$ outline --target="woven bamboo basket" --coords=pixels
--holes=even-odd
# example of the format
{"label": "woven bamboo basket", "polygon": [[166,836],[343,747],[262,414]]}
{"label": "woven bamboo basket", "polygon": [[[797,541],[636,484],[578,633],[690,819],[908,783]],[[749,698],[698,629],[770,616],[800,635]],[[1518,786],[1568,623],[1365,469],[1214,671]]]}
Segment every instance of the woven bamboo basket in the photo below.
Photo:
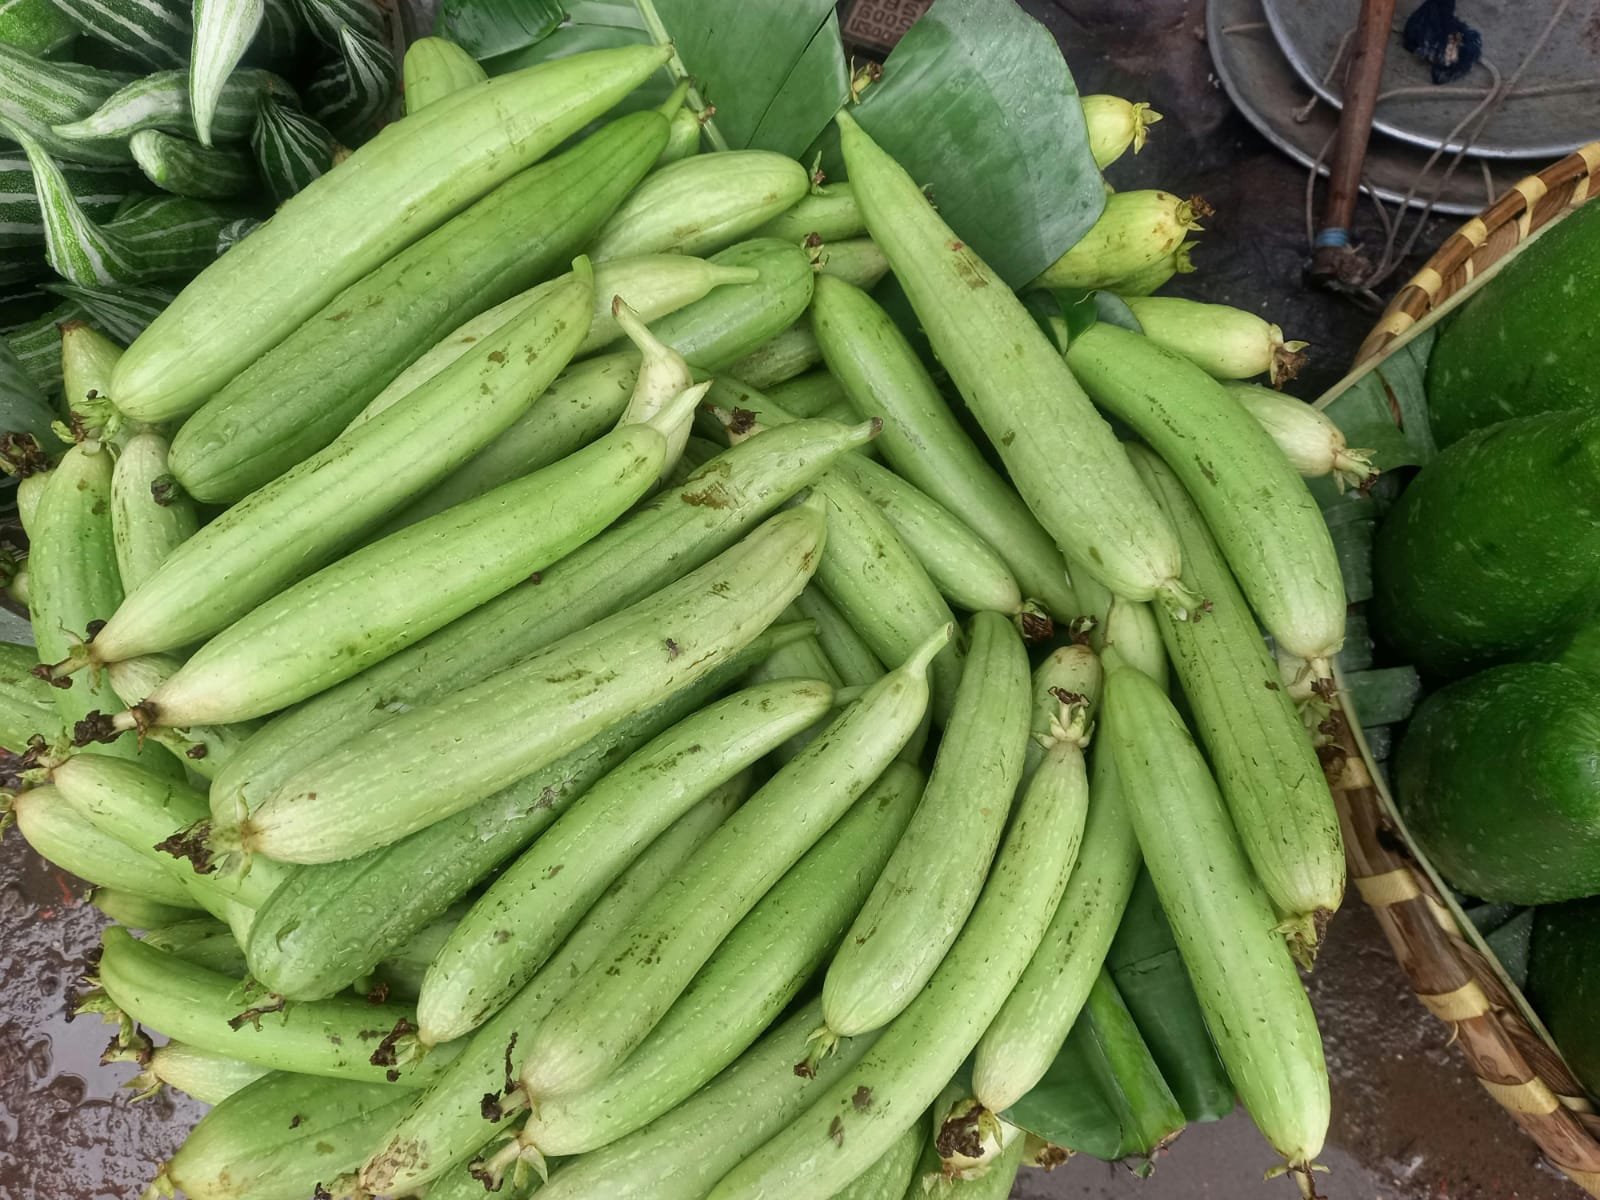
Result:
{"label": "woven bamboo basket", "polygon": [[[1549,1160],[1589,1194],[1600,1198],[1600,1117],[1531,1008],[1410,837],[1354,719],[1342,708],[1334,718],[1338,731],[1323,759],[1341,814],[1350,880],[1373,911],[1412,987],[1424,1006],[1452,1028],[1453,1038],[1482,1084],[1530,1135]],[[1600,143],[1591,143],[1543,171],[1520,181],[1502,198],[1457,230],[1398,294],[1358,350],[1352,373],[1318,402],[1325,406],[1367,371],[1461,303],[1527,242],[1600,191]]]}

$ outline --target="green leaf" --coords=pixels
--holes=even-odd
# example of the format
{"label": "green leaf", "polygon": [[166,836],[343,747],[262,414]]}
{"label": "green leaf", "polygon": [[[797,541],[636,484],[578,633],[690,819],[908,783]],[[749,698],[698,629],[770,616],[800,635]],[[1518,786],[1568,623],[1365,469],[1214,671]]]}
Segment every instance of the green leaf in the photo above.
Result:
{"label": "green leaf", "polygon": [[1013,287],[1024,285],[1075,243],[1099,216],[1104,204],[1103,180],[1091,154],[1077,88],[1052,35],[1011,0],[937,0],[887,58],[881,81],[869,87],[855,114],[862,126],[918,180],[928,186],[945,220]]}
{"label": "green leaf", "polygon": [[1430,329],[1370,369],[1322,410],[1340,428],[1350,446],[1371,450],[1373,464],[1384,472],[1401,467],[1426,465],[1438,452],[1429,425],[1424,376],[1435,333]]}
{"label": "green leaf", "polygon": [[[715,107],[714,124],[730,147],[757,147],[799,157],[828,124],[848,96],[849,79],[833,0],[791,0],[781,5],[750,4],[747,0],[653,0],[653,7],[704,100]],[[648,12],[650,0],[640,5]]]}
{"label": "green leaf", "polygon": [[459,45],[475,58],[482,59],[515,51],[541,41],[555,31],[567,15],[559,0],[442,0],[434,26],[434,33]]}

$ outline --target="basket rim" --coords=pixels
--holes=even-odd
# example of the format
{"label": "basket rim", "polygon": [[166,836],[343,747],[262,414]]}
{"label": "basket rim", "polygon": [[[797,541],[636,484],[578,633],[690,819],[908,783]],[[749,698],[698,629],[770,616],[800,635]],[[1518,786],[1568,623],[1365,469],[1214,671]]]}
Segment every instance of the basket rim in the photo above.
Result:
{"label": "basket rim", "polygon": [[[1558,1168],[1587,1193],[1600,1198],[1600,1117],[1539,1017],[1407,829],[1385,776],[1379,771],[1344,687],[1343,673],[1335,671],[1339,687],[1334,755],[1325,761],[1345,832],[1349,877],[1375,914],[1418,999],[1451,1027],[1475,1075]],[[1514,185],[1504,196],[1458,228],[1393,298],[1355,355],[1352,368],[1314,403],[1320,410],[1471,297],[1536,238],[1600,192],[1600,141],[1583,147]],[[1427,991],[1424,977],[1431,965],[1464,985],[1449,992]],[[1371,860],[1386,864],[1384,871],[1363,874]],[[1354,755],[1360,770],[1340,757]]]}

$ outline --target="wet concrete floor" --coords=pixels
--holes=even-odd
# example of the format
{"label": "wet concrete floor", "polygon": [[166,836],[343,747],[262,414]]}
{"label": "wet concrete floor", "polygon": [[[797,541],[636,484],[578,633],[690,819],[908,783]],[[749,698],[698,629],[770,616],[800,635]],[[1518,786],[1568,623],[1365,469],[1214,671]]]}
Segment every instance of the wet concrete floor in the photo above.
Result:
{"label": "wet concrete floor", "polygon": [[[1155,186],[1204,195],[1216,209],[1195,258],[1200,269],[1167,291],[1258,310],[1313,345],[1314,360],[1298,391],[1308,397],[1337,377],[1373,318],[1348,301],[1303,290],[1299,280],[1304,251],[1303,171],[1267,145],[1231,108],[1211,74],[1201,3],[1172,0],[1027,0],[1062,42],[1083,92],[1111,91],[1152,102],[1165,116],[1145,153],[1112,169],[1112,182],[1121,189]],[[1478,1086],[1448,1042],[1448,1032],[1415,1002],[1370,916],[1353,897],[1334,923],[1310,988],[1326,1041],[1333,1082],[1334,1118],[1322,1187],[1329,1200],[1578,1200],[1582,1193],[1540,1162],[1537,1150]],[[81,886],[39,863],[15,834],[0,843],[0,1200],[132,1200],[202,1109],[188,1100],[161,1097],[133,1105],[117,1085],[132,1069],[99,1067],[96,1060],[111,1031],[96,1019],[62,1020],[66,997],[103,922],[98,912],[81,901]],[[1119,1167],[1085,1160],[1020,1179],[1015,1195],[1030,1200],[1268,1200],[1294,1194],[1288,1182],[1263,1180],[1273,1156],[1241,1113],[1225,1121],[1188,1130],[1145,1181]],[[1451,226],[1440,221],[1418,248],[1430,250]]]}

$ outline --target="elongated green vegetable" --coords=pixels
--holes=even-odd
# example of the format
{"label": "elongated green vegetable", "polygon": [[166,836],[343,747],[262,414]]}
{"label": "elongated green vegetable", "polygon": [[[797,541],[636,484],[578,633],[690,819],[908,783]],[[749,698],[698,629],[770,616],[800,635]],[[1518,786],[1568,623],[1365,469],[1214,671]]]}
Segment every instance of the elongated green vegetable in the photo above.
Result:
{"label": "elongated green vegetable", "polygon": [[1349,448],[1342,431],[1319,408],[1271,389],[1251,384],[1235,384],[1228,387],[1229,393],[1259,422],[1299,474],[1308,478],[1331,475],[1340,492],[1351,486],[1369,487],[1379,473],[1369,460],[1370,451]]}
{"label": "elongated green vegetable", "polygon": [[757,270],[760,278],[748,284],[720,287],[702,299],[651,324],[653,333],[700,371],[718,372],[793,324],[805,310],[812,297],[814,277],[808,257],[802,248],[769,238],[756,238],[736,244],[711,256],[710,261],[716,265]]}
{"label": "elongated green vegetable", "polygon": [[478,606],[583,544],[627,510],[659,478],[674,417],[667,411],[660,423],[629,424],[560,462],[362,548],[273,597],[211,639],[153,693],[130,710],[129,723],[139,727],[229,723],[275,712],[352,676]]}
{"label": "elongated green vegetable", "polygon": [[1097,94],[1081,97],[1080,101],[1087,126],[1090,149],[1097,166],[1102,169],[1114,162],[1130,149],[1137,155],[1143,149],[1148,137],[1148,127],[1162,119],[1162,115],[1153,111],[1147,103],[1133,103],[1114,95]]}
{"label": "elongated green vegetable", "polygon": [[16,754],[24,751],[31,736],[37,733],[50,737],[60,724],[53,694],[48,684],[31,673],[37,664],[37,654],[32,647],[0,643],[0,746]]}
{"label": "elongated green vegetable", "polygon": [[801,419],[816,417],[834,405],[849,403],[841,384],[825,366],[809,371],[795,378],[762,390],[768,399],[782,411]]}
{"label": "elongated green vegetable", "polygon": [[1339,820],[1319,759],[1293,700],[1278,682],[1278,668],[1259,633],[1256,623],[1198,509],[1173,472],[1147,451],[1133,447],[1132,459],[1178,530],[1183,545],[1186,581],[1209,597],[1212,606],[1204,621],[1178,623],[1158,613],[1162,634],[1239,837],[1254,872],[1284,920],[1284,930],[1298,958],[1313,960],[1322,929],[1344,896],[1345,862]]}
{"label": "elongated green vegetable", "polygon": [[670,115],[671,127],[668,144],[658,157],[657,166],[664,166],[699,153],[701,142],[701,132],[698,114],[685,106]]}
{"label": "elongated green vegetable", "polygon": [[1031,759],[1052,776],[1035,784],[1055,788],[1059,804],[1087,808],[1078,860],[1065,894],[1027,968],[978,1044],[973,1065],[973,1093],[984,1107],[997,1114],[1009,1109],[1044,1078],[1085,1003],[1118,924],[1139,865],[1138,852],[1109,755],[1096,754],[1092,779],[1085,773],[1083,759],[1099,683],[1099,666],[1091,652],[1080,646],[1056,651],[1035,674]]}
{"label": "elongated green vegetable", "polygon": [[132,1020],[189,1044],[281,1070],[340,1079],[396,1083],[407,1089],[422,1086],[442,1069],[451,1055],[437,1051],[417,1064],[374,1065],[369,1060],[402,1018],[409,1021],[411,1010],[352,997],[282,1005],[263,995],[256,1006],[239,990],[238,981],[194,965],[138,941],[121,928],[106,929],[96,979],[110,1001]]}
{"label": "elongated green vegetable", "polygon": [[268,1069],[255,1064],[244,1063],[226,1056],[170,1041],[152,1050],[139,1075],[128,1084],[147,1094],[162,1083],[205,1104],[215,1105],[268,1073]]}
{"label": "elongated green vegetable", "polygon": [[[477,804],[378,851],[349,862],[299,868],[258,913],[248,946],[251,974],[276,992],[296,999],[332,996],[408,943],[411,938],[546,828],[597,779],[660,731],[706,704],[775,647],[806,632],[803,625],[773,628],[695,684],[683,689],[662,703],[606,730],[572,753]],[[398,894],[391,881],[398,875],[412,881]]]}
{"label": "elongated green vegetable", "polygon": [[22,147],[34,177],[45,242],[45,259],[57,273],[75,284],[87,285],[136,282],[142,273],[123,242],[89,217],[76,199],[66,175],[50,156],[47,148],[18,125],[0,123],[0,128]]}
{"label": "elongated green vegetable", "polygon": [[[92,442],[71,447],[52,471],[31,524],[29,567],[30,618],[37,650],[42,660],[54,661],[73,651],[73,638],[116,609],[122,598],[112,527],[112,457],[109,449]],[[116,694],[104,677],[97,681],[87,675],[53,691],[60,722],[69,729],[96,710],[113,711]],[[131,743],[104,748],[103,754],[138,760],[170,774],[178,773],[164,762],[166,752],[155,746],[143,748]]]}
{"label": "elongated green vegetable", "polygon": [[1165,603],[1185,612],[1194,602],[1177,581],[1180,564],[1176,538],[1134,473],[1110,428],[1094,410],[1070,372],[1051,360],[1059,358],[1013,294],[937,216],[910,176],[870,140],[846,113],[837,119],[851,178],[872,235],[889,259],[937,353],[993,443],[1030,508],[1055,540],[1112,590],[1137,601],[1160,595]]}
{"label": "elongated green vegetable", "polygon": [[[1049,623],[1024,607],[1018,584],[994,551],[951,512],[894,473],[856,454],[836,462],[832,474],[839,481],[831,486],[858,493],[861,499],[876,507],[942,594],[954,605],[973,611],[989,610],[1018,616],[1031,640],[1048,634]],[[754,414],[755,419],[774,426],[794,420],[796,416],[743,381],[719,380],[709,394],[716,403]]]}
{"label": "elongated green vegetable", "polygon": [[579,976],[603,954],[615,936],[647,906],[663,884],[749,793],[749,775],[741,775],[700,800],[662,833],[605,890],[542,969],[472,1039],[435,1082],[417,1097],[411,1108],[397,1120],[361,1169],[362,1184],[372,1191],[394,1193],[432,1180],[473,1155],[522,1111],[514,1073],[514,1053]]}
{"label": "elongated green vegetable", "polygon": [[[664,61],[667,51],[653,47],[630,47],[578,55],[481,84],[408,120],[391,125],[342,164],[286,202],[271,221],[192,283],[133,345],[118,367],[114,391],[124,412],[150,421],[190,411],[332,298],[338,291],[534,160],[606,109]],[[320,264],[315,273],[298,269],[307,260]]]}
{"label": "elongated green vegetable", "polygon": [[697,1094],[644,1128],[601,1149],[561,1164],[541,1192],[550,1200],[700,1200],[720,1176],[804,1111],[812,1099],[846,1074],[871,1047],[877,1035],[869,1034],[845,1044],[839,1054],[820,1064],[815,1075],[798,1075],[793,1068],[806,1054],[808,1033],[820,1019],[820,1003],[813,1001],[788,1018]]}
{"label": "elongated green vegetable", "polygon": [[125,589],[134,590],[151,576],[172,550],[192,536],[198,528],[198,518],[192,501],[176,485],[168,470],[168,441],[156,432],[143,431],[128,439],[117,458],[112,479],[112,526],[119,573]]}
{"label": "elongated green vegetable", "polygon": [[[603,263],[596,268],[595,307],[588,336],[578,350],[580,358],[615,342],[623,333],[611,309],[617,296],[647,325],[698,300],[718,286],[756,282],[761,274],[752,267],[724,267],[687,255],[646,255]],[[501,327],[537,298],[531,290],[511,298],[459,326],[387,385],[354,419],[353,425],[370,419],[463,355],[471,345]],[[637,372],[639,357],[622,351],[581,361],[552,385],[553,391],[604,363],[609,370]],[[512,430],[499,440],[521,441]]]}
{"label": "elongated green vegetable", "polygon": [[1309,1170],[1323,1143],[1329,1116],[1328,1078],[1314,1017],[1268,898],[1251,871],[1206,764],[1162,690],[1141,673],[1125,668],[1110,672],[1104,701],[1109,739],[1143,854],[1186,964],[1217,1049],[1246,1109],[1310,1194]]}
{"label": "elongated green vegetable", "polygon": [[[188,769],[207,779],[214,779],[259,727],[259,722],[247,721],[222,725],[192,725],[179,729],[162,727],[147,731],[146,738],[157,741],[182,758]],[[115,693],[124,706],[135,706],[155,691],[182,666],[183,660],[172,655],[152,654],[119,661],[108,666],[106,672]]]}
{"label": "elongated green vegetable", "polygon": [[709,561],[854,446],[871,436],[871,427],[815,422],[775,431],[719,456],[678,488],[661,493],[625,522],[546,571],[389,660],[274,719],[242,753],[213,789],[213,811],[226,814],[242,803],[252,810],[297,770],[385,720],[396,708],[433,703],[467,683],[483,678],[649,595]]}
{"label": "elongated green vegetable", "polygon": [[865,290],[871,290],[889,272],[889,263],[882,251],[870,238],[860,237],[825,243],[815,247],[808,247],[816,271]]}
{"label": "elongated green vegetable", "polygon": [[172,1196],[176,1187],[191,1200],[299,1200],[358,1165],[387,1124],[409,1099],[403,1091],[380,1083],[324,1079],[278,1071],[245,1086],[200,1119],[177,1152],[163,1166],[152,1187],[161,1195]]}
{"label": "elongated green vegetable", "polygon": [[823,243],[858,237],[865,232],[866,227],[850,182],[812,186],[801,198],[759,230],[758,235],[796,242],[804,242],[812,238]]}
{"label": "elongated green vegetable", "polygon": [[[772,623],[808,580],[825,541],[825,516],[814,507],[801,507],[772,518],[731,550],[655,595],[558,641],[501,674],[430,705],[400,714],[306,767],[286,781],[239,825],[240,846],[284,861],[327,862],[371,850],[441,819],[567,753],[614,721],[660,700],[705,674]],[[406,797],[393,794],[403,779]]]}
{"label": "elongated green vegetable", "polygon": [[1208,304],[1175,297],[1127,297],[1126,302],[1148,339],[1188,359],[1218,379],[1246,379],[1266,373],[1275,387],[1293,379],[1305,361],[1305,341],[1285,341],[1280,328],[1255,314],[1225,305]]}
{"label": "elongated green vegetable", "polygon": [[179,136],[152,129],[136,132],[129,142],[135,161],[149,180],[165,191],[186,197],[220,199],[245,195],[255,186],[255,170],[250,158],[243,150],[229,147],[205,147]]}
{"label": "elongated green vegetable", "polygon": [[829,1195],[862,1172],[887,1150],[903,1130],[907,1113],[920,1113],[933,1102],[978,1041],[1027,964],[1063,892],[1077,850],[1068,833],[1080,816],[1057,804],[1048,789],[1030,787],[1018,805],[983,892],[960,936],[924,990],[882,1033],[864,1057],[817,1096],[808,1109],[720,1180],[708,1200],[801,1194]]}
{"label": "elongated green vegetable", "polygon": [[424,37],[412,42],[406,49],[402,66],[405,108],[407,115],[413,114],[431,103],[486,79],[487,73],[464,49],[447,39],[439,37]]}
{"label": "elongated green vegetable", "polygon": [[234,900],[251,908],[259,907],[285,879],[288,870],[279,864],[265,863],[245,874],[197,873],[209,865],[202,860],[192,864],[170,856],[183,847],[171,844],[181,841],[183,830],[206,814],[206,796],[183,783],[155,776],[140,765],[96,754],[76,754],[54,768],[51,776],[58,791],[102,832],[135,849],[162,849],[174,872],[207,909],[220,908],[222,900]]}
{"label": "elongated green vegetable", "polygon": [[533,406],[490,443],[450,475],[396,514],[381,530],[386,535],[435,516],[557,462],[594,441],[616,425],[625,412],[637,371],[633,356],[616,353],[578,362],[557,378]]}
{"label": "elongated green vegetable", "polygon": [[61,326],[62,389],[67,406],[69,425],[75,438],[81,441],[90,439],[120,447],[127,434],[107,398],[109,381],[121,352],[121,348],[83,321],[68,321]]}
{"label": "elongated green vegetable", "polygon": [[544,300],[380,418],[343,437],[227,511],[178,548],[118,610],[86,650],[96,663],[182,646],[219,631],[264,600],[326,563],[396,506],[439,479],[503,429],[548,385],[582,337],[591,303],[590,281],[584,269],[555,282]]}
{"label": "elongated green vegetable", "polygon": [[884,666],[839,610],[815,586],[808,586],[796,600],[795,607],[799,614],[815,624],[817,641],[845,686],[860,687],[869,686],[884,674]]}
{"label": "elongated green vegetable", "polygon": [[826,1028],[822,1033],[824,1052],[839,1039],[884,1026],[907,1007],[934,974],[973,909],[999,842],[1022,774],[1029,719],[1027,651],[1013,628],[998,614],[978,613],[971,619],[967,659],[925,794],[912,822],[828,968],[823,994]]}
{"label": "elongated green vegetable", "polygon": [[531,1114],[518,1140],[541,1156],[581,1154],[617,1140],[673,1108],[740,1055],[800,991],[844,933],[911,817],[923,788],[922,772],[904,763],[892,764],[879,779],[730,933],[655,1029],[615,1072],[595,1087],[544,1102]]}
{"label": "elongated green vegetable", "polygon": [[1072,340],[1066,359],[1099,403],[1133,427],[1172,468],[1204,516],[1252,608],[1280,646],[1309,663],[1316,679],[1331,676],[1330,660],[1344,642],[1345,595],[1333,544],[1319,509],[1304,484],[1260,425],[1237,405],[1222,386],[1186,360],[1129,331],[1100,322]]}
{"label": "elongated green vegetable", "polygon": [[1124,298],[1150,295],[1177,275],[1191,273],[1196,269],[1192,259],[1193,242],[1184,242],[1169,255],[1155,262],[1148,267],[1113,282],[1107,289]]}
{"label": "elongated green vegetable", "polygon": [[820,348],[807,320],[803,319],[765,342],[727,368],[728,374],[757,389],[767,388],[793,378],[818,365],[821,360]]}
{"label": "elongated green vegetable", "polygon": [[195,924],[221,930],[223,936],[232,939],[226,927],[219,922],[208,919],[194,922],[195,913],[194,909],[177,907],[150,900],[136,893],[95,886],[86,898],[98,909],[113,921],[134,930],[158,931],[176,924]]}
{"label": "elongated green vegetable", "polygon": [[23,791],[10,799],[10,813],[25,840],[39,855],[56,866],[98,886],[111,888],[171,907],[193,909],[198,907],[191,895],[170,870],[155,859],[154,853],[133,851],[114,838],[102,832],[54,787],[42,786]]}
{"label": "elongated green vegetable", "polygon": [[949,626],[936,631],[903,665],[872,686],[816,740],[780,770],[683,868],[663,903],[635,922],[603,959],[591,968],[534,1035],[519,1078],[532,1106],[564,1093],[575,1093],[604,1079],[644,1040],[732,928],[885,769],[916,730],[926,704],[928,663],[953,633]]}
{"label": "elongated green vegetable", "polygon": [[596,235],[590,252],[596,260],[663,251],[705,255],[728,247],[798,201],[808,186],[805,170],[793,158],[763,150],[737,150],[688,157],[655,170]]}
{"label": "elongated green vegetable", "polygon": [[832,703],[832,689],[824,683],[806,679],[753,687],[710,706],[659,736],[598,782],[533,847],[501,875],[458,926],[430,968],[418,1006],[420,1036],[425,1043],[446,1041],[471,1031],[487,1019],[533,976],[598,896],[645,845],[698,800],[767,753],[775,744],[824,717]]}
{"label": "elongated green vegetable", "polygon": [[[818,585],[861,635],[881,662],[901,661],[935,629],[954,620],[949,608],[925,569],[879,509],[845,479],[831,473],[816,482],[815,493],[827,510],[831,536],[830,550],[818,567]],[[953,703],[961,671],[963,648],[952,643],[935,658],[932,666],[933,712],[936,720],[944,721]]]}
{"label": "elongated green vegetable", "polygon": [[1085,289],[1105,287],[1145,270],[1174,253],[1190,232],[1202,229],[1198,222],[1213,211],[1197,196],[1187,201],[1161,190],[1118,192],[1108,197],[1100,217],[1084,236],[1033,281],[1033,287],[1056,289]]}
{"label": "elongated green vegetable", "polygon": [[916,1168],[927,1142],[927,1134],[922,1119],[912,1122],[900,1136],[878,1160],[850,1183],[833,1194],[833,1200],[891,1200],[912,1195]]}
{"label": "elongated green vegetable", "polygon": [[[463,323],[540,281],[571,256],[647,168],[665,137],[665,121],[656,113],[639,113],[612,123],[561,156],[523,172],[338,294],[296,330],[222,388],[185,422],[173,445],[173,471],[193,495],[207,502],[237,501],[330,443],[386,386],[394,375]],[[502,329],[541,298],[530,294],[525,305],[505,317]],[[519,213],[539,211],[539,222],[520,221]]]}
{"label": "elongated green vegetable", "polygon": [[1068,585],[1063,557],[1017,495],[984,458],[952,414],[910,345],[881,308],[861,290],[824,276],[816,281],[810,315],[827,366],[859,411],[880,416],[884,420],[883,453],[893,469],[966,522],[995,549],[1013,572],[1025,595],[1040,600],[1056,619],[1068,622],[1078,615],[1078,602]]}

